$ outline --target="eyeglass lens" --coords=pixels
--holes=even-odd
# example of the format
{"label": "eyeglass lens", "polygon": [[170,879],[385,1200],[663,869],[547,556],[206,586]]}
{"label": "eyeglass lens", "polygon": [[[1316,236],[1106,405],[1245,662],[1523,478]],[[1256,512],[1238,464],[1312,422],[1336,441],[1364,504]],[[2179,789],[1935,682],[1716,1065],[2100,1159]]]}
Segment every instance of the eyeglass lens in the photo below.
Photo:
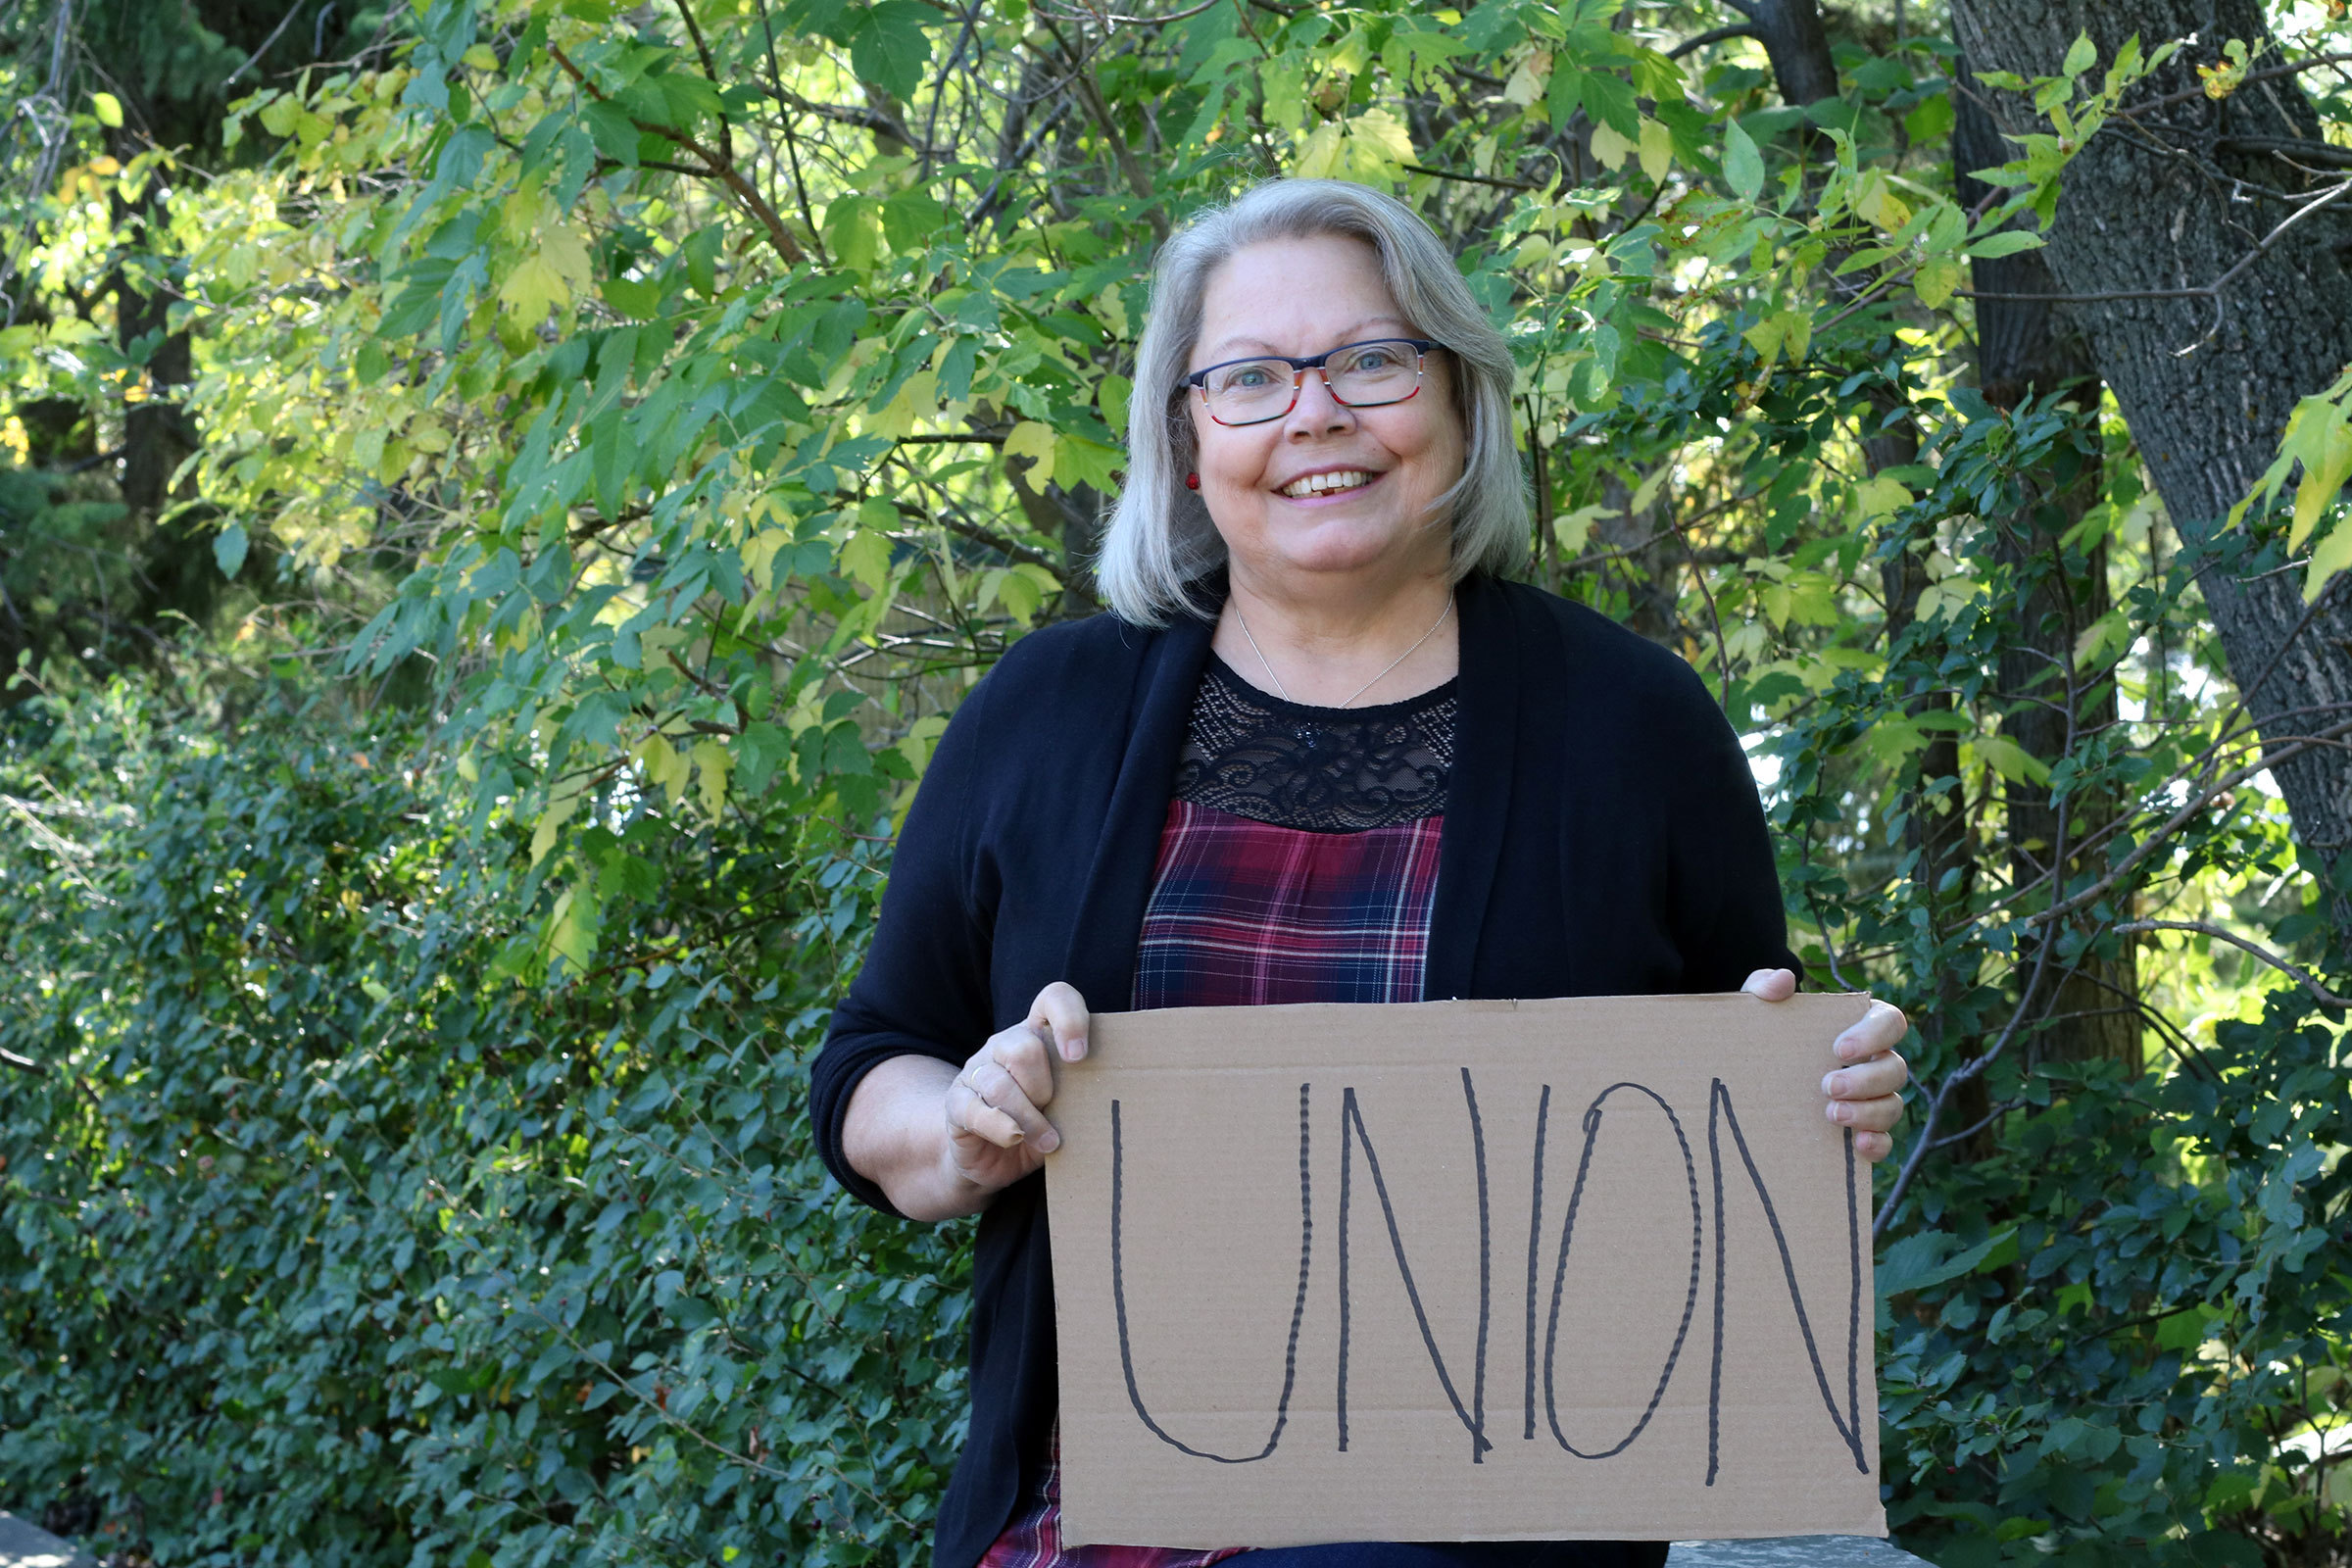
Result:
{"label": "eyeglass lens", "polygon": [[[1421,374],[1421,354],[1409,340],[1383,341],[1351,345],[1329,356],[1322,371],[1334,400],[1346,406],[1367,407],[1401,401],[1413,394]],[[1277,359],[1245,361],[1218,367],[1207,375],[1202,386],[1210,415],[1224,423],[1249,423],[1281,416],[1295,404],[1298,378],[1290,363]]]}

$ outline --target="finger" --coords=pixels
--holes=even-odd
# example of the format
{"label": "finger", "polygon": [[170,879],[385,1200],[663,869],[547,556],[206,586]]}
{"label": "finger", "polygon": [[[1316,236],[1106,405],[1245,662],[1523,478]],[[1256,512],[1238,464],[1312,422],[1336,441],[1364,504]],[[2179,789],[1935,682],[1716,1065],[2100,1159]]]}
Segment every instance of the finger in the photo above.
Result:
{"label": "finger", "polygon": [[1754,970],[1743,983],[1740,990],[1769,1002],[1786,1001],[1795,993],[1796,978],[1792,971],[1784,968]]}
{"label": "finger", "polygon": [[1885,1002],[1873,1001],[1863,1017],[1837,1037],[1834,1049],[1841,1060],[1857,1061],[1890,1051],[1904,1039],[1909,1031],[1908,1020],[1900,1009]]}
{"label": "finger", "polygon": [[1901,1056],[1889,1054],[1871,1060],[1834,1070],[1825,1075],[1822,1086],[1824,1095],[1837,1100],[1868,1100],[1897,1093],[1909,1080],[1907,1064]]}
{"label": "finger", "polygon": [[989,1060],[1009,1074],[1021,1093],[1031,1103],[1042,1106],[1052,1102],[1054,1088],[1051,1054],[1052,1047],[1040,1025],[1026,1023],[993,1037],[971,1065]]}
{"label": "finger", "polygon": [[1877,1132],[1858,1132],[1853,1137],[1853,1145],[1856,1155],[1867,1163],[1876,1163],[1887,1157],[1892,1152],[1892,1140],[1887,1134]]}
{"label": "finger", "polygon": [[1904,1107],[1900,1095],[1888,1095],[1869,1100],[1834,1100],[1827,1102],[1826,1112],[1830,1120],[1860,1132],[1887,1132],[1900,1122]]}
{"label": "finger", "polygon": [[1022,1140],[1032,1143],[1043,1152],[1052,1152],[1059,1144],[1058,1134],[1008,1070],[995,1061],[981,1061],[966,1071],[965,1079],[981,1103],[1011,1121],[1020,1132]]}
{"label": "finger", "polygon": [[973,1098],[966,1108],[960,1126],[964,1134],[1003,1149],[1016,1149],[1026,1142],[1026,1136],[1012,1118]]}
{"label": "finger", "polygon": [[1033,1003],[1029,1016],[1032,1023],[1042,1025],[1065,1061],[1077,1061],[1085,1056],[1088,1047],[1089,1010],[1082,995],[1065,982],[1056,981],[1044,988]]}

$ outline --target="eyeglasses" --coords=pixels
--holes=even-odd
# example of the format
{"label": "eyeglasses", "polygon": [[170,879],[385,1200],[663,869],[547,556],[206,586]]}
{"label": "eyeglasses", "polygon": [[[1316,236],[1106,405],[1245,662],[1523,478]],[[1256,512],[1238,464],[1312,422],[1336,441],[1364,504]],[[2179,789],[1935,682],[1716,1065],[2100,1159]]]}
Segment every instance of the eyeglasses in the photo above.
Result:
{"label": "eyeglasses", "polygon": [[1392,338],[1347,344],[1314,357],[1263,356],[1222,363],[1189,374],[1177,390],[1180,397],[1187,386],[1200,392],[1211,419],[1226,426],[1249,425],[1283,417],[1297,405],[1306,371],[1319,370],[1334,401],[1350,409],[1384,406],[1410,400],[1419,390],[1426,353],[1445,346],[1430,340]]}

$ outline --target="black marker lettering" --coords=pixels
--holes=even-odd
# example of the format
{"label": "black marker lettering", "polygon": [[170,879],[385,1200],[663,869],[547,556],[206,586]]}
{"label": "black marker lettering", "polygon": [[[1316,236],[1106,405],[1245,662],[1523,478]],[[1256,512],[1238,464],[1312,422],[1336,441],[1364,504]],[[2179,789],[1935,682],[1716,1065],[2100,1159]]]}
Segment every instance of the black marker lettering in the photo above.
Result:
{"label": "black marker lettering", "polygon": [[1525,1440],[1533,1441],[1536,1435],[1536,1334],[1539,1263],[1542,1227],[1544,1160],[1551,1086],[1544,1085],[1540,1097],[1536,1128],[1526,1285],[1525,1380]]}
{"label": "black marker lettering", "polygon": [[[1702,1215],[1691,1150],[1672,1106],[1653,1091],[1640,1084],[1621,1082],[1605,1088],[1589,1106],[1583,1121],[1585,1137],[1575,1183],[1568,1204],[1552,1291],[1545,1344],[1544,1380],[1546,1413],[1553,1436],[1563,1449],[1577,1458],[1603,1459],[1624,1451],[1641,1436],[1655,1414],[1678,1362],[1695,1307],[1702,1250]],[[1665,1113],[1679,1145],[1685,1166],[1692,1222],[1690,1269],[1683,1313],[1674,1342],[1646,1407],[1629,1433],[1613,1446],[1588,1454],[1569,1443],[1559,1425],[1555,1394],[1555,1358],[1565,1276],[1579,1205],[1592,1162],[1605,1102],[1620,1090],[1631,1090],[1651,1099]]]}
{"label": "black marker lettering", "polygon": [[1174,1438],[1153,1419],[1140,1396],[1130,1338],[1123,1287],[1123,1144],[1120,1101],[1111,1101],[1111,1266],[1117,1335],[1128,1396],[1139,1418],[1153,1435],[1187,1455],[1231,1464],[1253,1462],[1271,1455],[1283,1435],[1296,1377],[1298,1342],[1307,1293],[1311,1255],[1311,1202],[1309,1181],[1309,1084],[1299,1085],[1299,1145],[1298,1165],[1301,1210],[1301,1243],[1298,1285],[1286,1348],[1285,1376],[1272,1430],[1261,1450],[1246,1455],[1225,1455],[1195,1448]]}
{"label": "black marker lettering", "polygon": [[1849,1321],[1847,1411],[1840,1413],[1805,1309],[1783,1225],[1745,1141],[1726,1085],[1715,1078],[1710,1090],[1709,1148],[1715,1176],[1717,1248],[1715,1369],[1709,1395],[1709,1463],[1705,1484],[1713,1486],[1718,1469],[1724,1293],[1724,1203],[1718,1120],[1728,1126],[1763,1209],[1778,1250],[1790,1300],[1824,1405],[1861,1474],[1870,1473],[1859,1427],[1858,1369],[1860,1350],[1860,1250],[1855,1166],[1850,1132],[1845,1145],[1849,1216],[1849,1268],[1852,1280]]}
{"label": "black marker lettering", "polygon": [[[1341,1201],[1339,1219],[1341,1316],[1338,1402],[1340,1450],[1347,1451],[1347,1383],[1350,1332],[1348,1245],[1352,1149],[1359,1141],[1386,1224],[1394,1254],[1426,1349],[1452,1409],[1472,1438],[1474,1461],[1483,1462],[1483,1452],[1494,1445],[1484,1437],[1483,1386],[1474,1390],[1473,1408],[1465,1408],[1440,1351],[1403,1249],[1394,1205],[1352,1087],[1343,1089]],[[1482,1283],[1477,1374],[1483,1385],[1485,1345],[1488,1331],[1489,1278],[1482,1224]],[[1465,1086],[1473,1118],[1474,1151],[1482,1199],[1486,1190],[1485,1150],[1474,1100],[1465,1071]]]}

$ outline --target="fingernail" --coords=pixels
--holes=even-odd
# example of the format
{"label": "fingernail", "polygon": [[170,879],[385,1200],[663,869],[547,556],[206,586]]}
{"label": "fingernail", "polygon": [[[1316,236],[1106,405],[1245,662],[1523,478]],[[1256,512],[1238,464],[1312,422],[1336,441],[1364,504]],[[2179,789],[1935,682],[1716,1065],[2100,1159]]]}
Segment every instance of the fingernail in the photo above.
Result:
{"label": "fingernail", "polygon": [[1060,1142],[1057,1132],[1050,1128],[1039,1137],[1037,1146],[1042,1152],[1051,1153],[1058,1149]]}
{"label": "fingernail", "polygon": [[1083,1058],[1086,1053],[1087,1043],[1083,1036],[1062,1040],[1060,1044],[1064,1061],[1074,1062]]}
{"label": "fingernail", "polygon": [[1835,1097],[1838,1093],[1838,1075],[1834,1072],[1824,1076],[1821,1087],[1823,1095]]}
{"label": "fingernail", "polygon": [[1841,1102],[1831,1101],[1825,1108],[1827,1117],[1835,1123],[1842,1123],[1846,1118],[1846,1108]]}

